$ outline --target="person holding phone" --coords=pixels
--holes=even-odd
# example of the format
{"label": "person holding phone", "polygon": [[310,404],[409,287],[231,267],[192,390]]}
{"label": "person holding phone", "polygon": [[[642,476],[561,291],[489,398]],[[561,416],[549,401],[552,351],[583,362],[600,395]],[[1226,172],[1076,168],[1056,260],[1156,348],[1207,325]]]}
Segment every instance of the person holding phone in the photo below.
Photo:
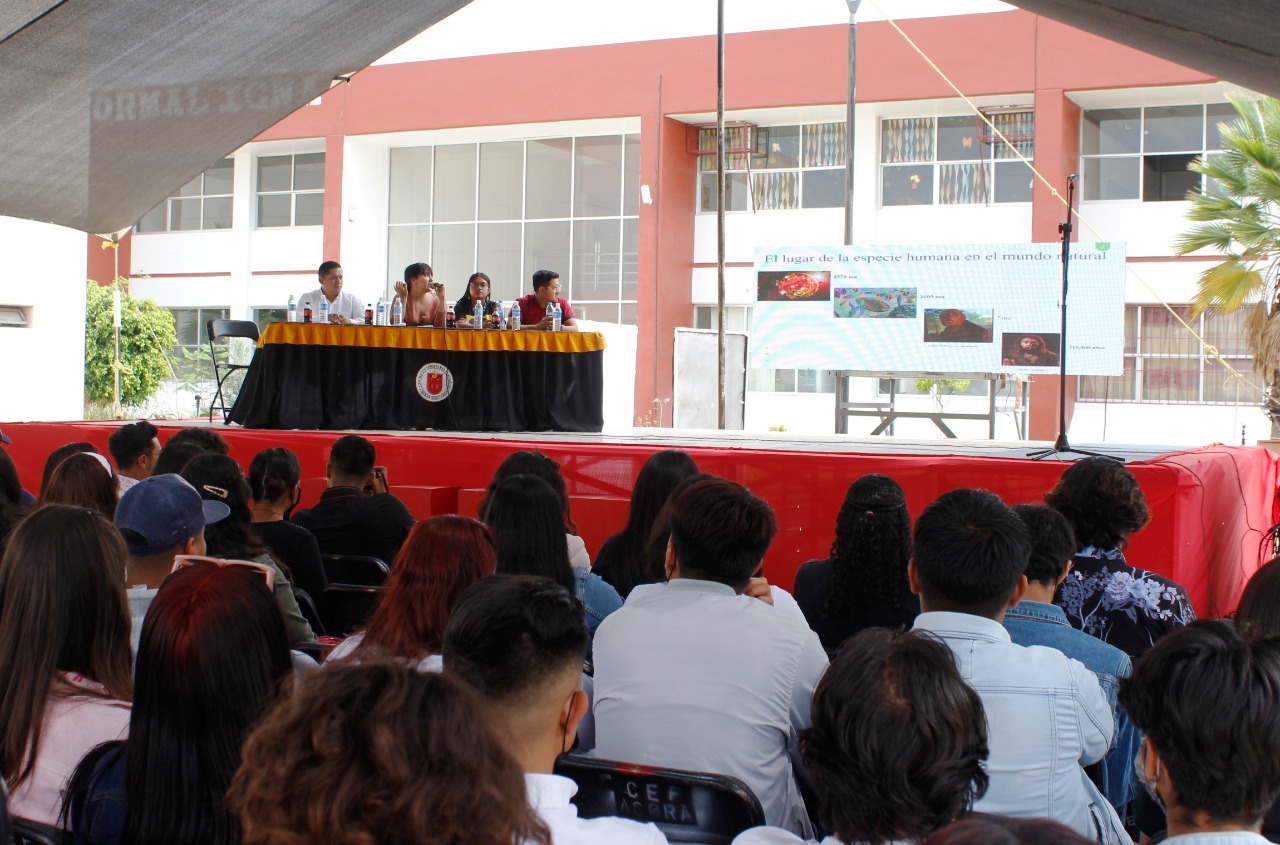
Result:
{"label": "person holding phone", "polygon": [[425,326],[444,327],[445,312],[444,284],[434,281],[432,268],[426,263],[419,262],[410,265],[404,269],[404,281],[393,283],[396,294],[392,301],[399,299],[404,307],[403,317],[405,326]]}

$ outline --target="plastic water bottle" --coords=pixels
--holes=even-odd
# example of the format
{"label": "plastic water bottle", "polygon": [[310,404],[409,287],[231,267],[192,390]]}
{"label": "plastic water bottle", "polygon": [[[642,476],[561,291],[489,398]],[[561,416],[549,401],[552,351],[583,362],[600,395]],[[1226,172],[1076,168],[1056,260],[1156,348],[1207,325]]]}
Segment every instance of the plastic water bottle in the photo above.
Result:
{"label": "plastic water bottle", "polygon": [[298,322],[297,304],[294,296],[290,295],[287,306],[287,323],[294,323]]}
{"label": "plastic water bottle", "polygon": [[546,308],[546,316],[552,319],[551,331],[555,331],[556,327],[554,319],[555,313],[555,307],[553,303],[549,303]]}
{"label": "plastic water bottle", "polygon": [[504,302],[499,300],[496,305],[496,327],[500,330],[506,328],[505,324],[505,315],[506,315]]}
{"label": "plastic water bottle", "polygon": [[380,297],[377,303],[376,310],[376,325],[382,326],[386,326],[386,307],[384,298]]}
{"label": "plastic water bottle", "polygon": [[518,301],[512,303],[509,323],[511,330],[522,330],[522,322],[520,306]]}
{"label": "plastic water bottle", "polygon": [[475,330],[482,330],[484,327],[484,301],[478,300],[474,303],[473,310],[473,324],[472,328]]}
{"label": "plastic water bottle", "polygon": [[557,301],[554,305],[553,316],[553,324],[552,331],[559,332],[562,328],[562,311],[561,307]]}
{"label": "plastic water bottle", "polygon": [[325,324],[329,323],[329,304],[327,298],[323,295],[321,295],[319,305],[319,311],[318,315],[319,323]]}
{"label": "plastic water bottle", "polygon": [[393,300],[391,315],[391,323],[394,327],[403,325],[403,317],[404,309],[403,302],[398,298]]}

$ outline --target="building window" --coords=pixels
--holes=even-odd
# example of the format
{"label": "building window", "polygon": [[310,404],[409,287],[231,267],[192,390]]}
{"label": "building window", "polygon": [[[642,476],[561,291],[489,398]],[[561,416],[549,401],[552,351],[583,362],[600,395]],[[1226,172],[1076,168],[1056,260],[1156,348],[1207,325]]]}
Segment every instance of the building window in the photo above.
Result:
{"label": "building window", "polygon": [[229,308],[203,308],[174,308],[168,309],[173,313],[177,338],[177,350],[184,348],[192,350],[207,349],[207,321],[215,319],[229,319]]}
{"label": "building window", "polygon": [[[726,130],[726,144],[731,147],[741,147],[752,132],[758,133],[755,142],[760,154],[734,153],[726,156],[726,211],[787,210],[802,208],[843,208],[845,203],[844,128],[843,122],[768,127],[736,127]],[[704,213],[717,211],[715,129],[700,129],[697,149],[712,151],[698,155],[699,210]]]}
{"label": "building window", "polygon": [[982,121],[974,115],[885,119],[881,121],[880,144],[881,206],[952,204],[1019,203],[1032,201],[1033,174],[1017,153],[1031,160],[1034,155],[1034,116],[1031,110],[1008,110],[989,113],[987,117],[1016,148],[1016,152],[1006,144]]}
{"label": "building window", "polygon": [[1140,200],[1147,202],[1184,200],[1188,191],[1202,191],[1202,176],[1187,169],[1198,156],[1210,154],[1222,148],[1220,129],[1238,116],[1229,104],[1203,105],[1119,108],[1084,111],[1082,120],[1083,196],[1085,200]]}
{"label": "building window", "polygon": [[136,229],[139,233],[190,231],[229,229],[232,224],[232,203],[234,168],[234,160],[224,159],[187,183],[174,195],[161,202],[138,221]]}
{"label": "building window", "polygon": [[323,153],[259,156],[256,161],[257,227],[319,226],[323,224],[324,182],[325,158]]}
{"label": "building window", "polygon": [[[1219,404],[1256,404],[1257,398],[1252,389],[1234,379],[1218,360],[1204,354],[1199,343],[1163,306],[1154,305],[1126,306],[1123,374],[1111,377],[1089,376],[1079,378],[1078,396],[1081,401]],[[1216,347],[1224,360],[1255,385],[1262,384],[1245,341],[1244,322],[1248,308],[1229,313],[1209,311],[1192,318],[1190,306],[1176,304],[1172,308],[1209,344]]]}
{"label": "building window", "polygon": [[287,308],[275,307],[259,307],[252,309],[253,320],[257,325],[260,332],[264,332],[269,325],[275,322],[284,322],[287,318]]}
{"label": "building window", "polygon": [[491,297],[509,302],[531,291],[531,275],[540,268],[559,272],[563,291],[578,317],[594,321],[635,324],[637,319],[639,245],[640,141],[639,134],[614,134],[400,148],[391,150],[388,246],[388,262],[393,276],[411,262],[430,262],[436,279],[444,283],[450,302],[462,296],[469,275],[479,270],[492,278]]}

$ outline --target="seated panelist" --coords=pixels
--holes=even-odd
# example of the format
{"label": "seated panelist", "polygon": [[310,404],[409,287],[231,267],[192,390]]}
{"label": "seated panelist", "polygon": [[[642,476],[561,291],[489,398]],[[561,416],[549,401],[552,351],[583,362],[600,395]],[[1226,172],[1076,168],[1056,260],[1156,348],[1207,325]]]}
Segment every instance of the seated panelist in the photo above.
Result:
{"label": "seated panelist", "polygon": [[307,307],[311,309],[313,321],[318,322],[321,298],[328,302],[329,323],[347,325],[364,322],[364,304],[352,294],[343,292],[343,269],[336,261],[325,261],[318,268],[320,288],[303,294],[297,304],[299,314],[304,314]]}
{"label": "seated panelist", "polygon": [[553,320],[546,312],[547,306],[555,302],[559,303],[562,310],[561,328],[566,331],[579,331],[575,315],[568,301],[559,296],[560,290],[559,274],[549,270],[537,270],[532,277],[534,292],[526,295],[517,300],[520,312],[521,328],[551,331]]}
{"label": "seated panelist", "polygon": [[403,319],[406,326],[426,326],[445,327],[444,284],[434,281],[432,268],[426,263],[419,262],[410,265],[404,269],[404,282],[395,282],[396,295],[392,300],[399,299],[404,305]]}

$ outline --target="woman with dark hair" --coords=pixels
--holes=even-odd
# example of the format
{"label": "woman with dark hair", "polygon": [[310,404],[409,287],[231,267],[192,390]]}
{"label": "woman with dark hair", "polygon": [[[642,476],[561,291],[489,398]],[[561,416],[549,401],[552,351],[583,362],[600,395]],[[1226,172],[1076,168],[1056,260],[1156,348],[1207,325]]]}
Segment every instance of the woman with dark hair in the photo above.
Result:
{"label": "woman with dark hair", "polygon": [[578,529],[570,514],[570,502],[565,481],[561,472],[559,463],[539,451],[522,450],[511,454],[497,468],[487,488],[485,498],[481,505],[482,514],[489,499],[498,485],[504,480],[518,474],[534,476],[543,480],[555,491],[561,503],[566,541],[570,564],[575,567],[591,568],[591,561],[581,537],[577,535]]}
{"label": "woman with dark hair", "polygon": [[544,576],[550,578],[573,593],[584,603],[589,630],[593,633],[604,618],[622,606],[622,600],[615,589],[585,568],[571,566],[564,538],[563,508],[561,498],[543,479],[527,475],[513,475],[500,482],[485,501],[481,519],[493,529],[497,547],[497,573]]}
{"label": "woman with dark hair", "polygon": [[25,515],[25,510],[22,506],[23,492],[17,470],[7,453],[0,447],[0,551],[3,551],[5,540],[11,531]]}
{"label": "woman with dark hair", "polygon": [[100,451],[91,443],[81,441],[66,444],[52,451],[47,459],[43,469],[40,487],[41,492],[45,489],[49,482],[55,469],[67,458],[74,454],[85,453],[92,453],[96,454]]}
{"label": "woman with dark hair", "polygon": [[12,815],[47,825],[57,825],[66,780],[86,752],[101,743],[127,735],[133,686],[131,674],[130,619],[124,589],[127,552],[119,533],[108,519],[86,508],[50,505],[32,513],[12,533],[0,565],[0,762],[11,793],[8,809]]}
{"label": "woman with dark hair", "polygon": [[406,326],[444,327],[444,284],[434,281],[432,268],[425,263],[419,262],[407,266],[404,271],[404,281],[395,281],[394,286],[396,293],[392,301],[399,300],[404,306],[403,318]]}
{"label": "woman with dark hair", "polygon": [[[812,695],[811,726],[800,733],[800,753],[818,788],[817,820],[832,834],[825,845],[878,845],[895,842],[916,842],[967,812],[989,785],[984,766],[988,753],[986,717],[980,697],[962,678],[949,648],[928,634],[872,628],[857,635],[839,652]],[[736,837],[734,845],[781,845],[802,842],[796,835],[774,828],[755,828]]]}
{"label": "woman with dark hair", "polygon": [[119,482],[109,462],[98,453],[75,453],[63,460],[55,469],[47,484],[43,485],[35,504],[35,508],[53,504],[59,504],[89,508],[101,514],[109,520],[113,519],[118,501]]}
{"label": "woman with dark hair", "polygon": [[906,573],[910,552],[911,523],[903,491],[893,479],[880,474],[869,474],[852,482],[838,515],[830,559],[806,561],[796,573],[794,595],[808,622],[828,652],[833,652],[849,637],[868,627],[909,628],[919,612],[919,599],[910,592]]}
{"label": "woman with dark hair", "polygon": [[294,453],[285,448],[271,448],[259,452],[250,463],[248,478],[252,498],[251,529],[278,557],[292,575],[295,586],[304,590],[317,602],[328,583],[315,536],[308,530],[289,521],[289,515],[298,502],[301,494],[301,467]]}
{"label": "woman with dark hair", "polygon": [[661,582],[665,577],[660,568],[655,571],[646,552],[649,539],[660,512],[673,490],[684,481],[698,472],[696,464],[688,454],[678,450],[665,450],[650,456],[640,470],[633,489],[627,523],[622,531],[610,537],[600,548],[592,571],[616,588],[624,600],[636,585]]}
{"label": "woman with dark hair", "polygon": [[475,693],[447,674],[418,672],[393,659],[340,664],[301,679],[296,694],[281,701],[251,733],[244,747],[241,765],[227,797],[243,826],[243,845],[348,845],[352,843],[411,843],[423,845],[551,845],[550,834],[528,803],[523,772],[487,719],[477,718],[484,706]]}
{"label": "woman with dark hair", "polygon": [[223,798],[240,763],[240,749],[250,729],[275,698],[291,672],[291,659],[283,619],[265,580],[269,571],[233,562],[179,557],[174,572],[159,589],[145,617],[136,664],[136,685],[128,739],[99,746],[79,765],[68,789],[67,818],[77,844],[235,845],[240,842],[239,821],[227,810]]}
{"label": "woman with dark hair", "polygon": [[225,454],[207,453],[190,460],[181,476],[198,491],[203,499],[220,502],[230,507],[230,515],[225,519],[205,526],[204,533],[208,556],[232,560],[247,560],[265,564],[274,570],[274,590],[277,601],[284,616],[290,644],[313,643],[317,638],[301,612],[288,574],[252,530],[249,504],[251,497],[249,485],[236,461]]}
{"label": "woman with dark hair", "polygon": [[1062,513],[1071,524],[1079,548],[1073,560],[1073,568],[1059,588],[1056,603],[1063,608],[1071,625],[1123,650],[1136,660],[1162,636],[1195,620],[1195,612],[1184,588],[1169,578],[1130,566],[1123,553],[1130,535],[1144,528],[1151,518],[1145,499],[1132,473],[1119,462],[1104,457],[1087,457],[1071,465],[1044,498],[1046,504]]}
{"label": "woman with dark hair", "polygon": [[501,317],[497,313],[497,302],[491,299],[491,281],[487,274],[480,272],[476,272],[469,277],[467,287],[464,293],[453,306],[455,315],[459,321],[468,320],[473,320],[475,304],[481,302],[484,316],[492,323],[497,321]]}
{"label": "woman with dark hair", "polygon": [[331,662],[351,656],[361,659],[374,656],[396,657],[424,670],[440,671],[443,636],[452,608],[467,587],[496,571],[496,552],[494,535],[488,526],[470,518],[445,514],[416,524],[398,553],[384,592],[365,629],[346,638],[327,658]]}
{"label": "woman with dark hair", "polygon": [[187,464],[198,455],[212,451],[201,444],[190,440],[174,442],[172,438],[169,443],[164,444],[153,468],[153,475],[170,474],[180,475]]}
{"label": "woman with dark hair", "polygon": [[1093,845],[1092,840],[1087,839],[1064,825],[1047,819],[1022,819],[988,816],[982,816],[958,821],[938,831],[925,840],[924,845]]}

